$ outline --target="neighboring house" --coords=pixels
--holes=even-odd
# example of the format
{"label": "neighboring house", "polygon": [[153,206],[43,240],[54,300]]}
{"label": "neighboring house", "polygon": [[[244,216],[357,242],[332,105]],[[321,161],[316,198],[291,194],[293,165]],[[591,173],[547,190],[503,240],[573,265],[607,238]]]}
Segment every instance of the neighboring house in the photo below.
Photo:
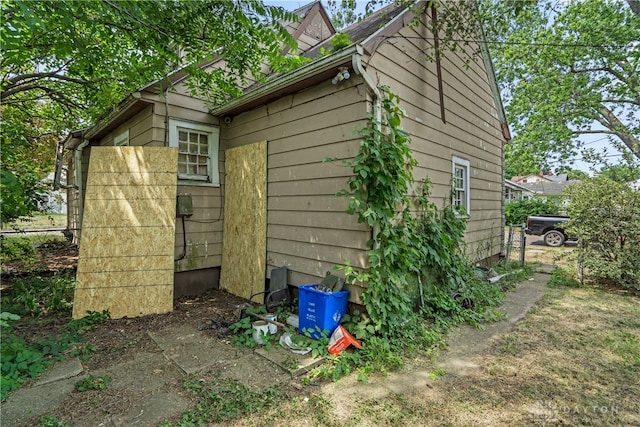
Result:
{"label": "neighboring house", "polygon": [[[43,201],[41,202],[39,207],[42,212],[58,214],[67,214],[67,193],[58,189],[46,191],[43,195]],[[51,187],[54,181],[54,173],[50,173],[43,181],[49,189]],[[63,175],[64,171],[62,171]]]}
{"label": "neighboring house", "polygon": [[543,181],[532,183],[522,183],[521,185],[533,193],[533,196],[545,200],[555,201],[560,207],[566,207],[566,201],[563,196],[565,189],[572,185],[582,182],[579,180],[566,180],[555,182]]}
{"label": "neighboring house", "polygon": [[522,176],[515,176],[510,179],[511,182],[522,184],[527,184],[543,182],[563,182],[568,180],[568,175],[566,174],[554,175],[549,171],[545,172],[542,172],[538,174],[533,174]]}
{"label": "neighboring house", "polygon": [[533,191],[527,188],[522,185],[515,183],[509,180],[505,180],[505,202],[520,199],[528,199],[534,195]]}
{"label": "neighboring house", "polygon": [[[288,27],[303,53],[316,59],[293,71],[248,88],[242,96],[210,111],[203,100],[188,95],[184,75],[178,72],[170,77],[175,90],[168,90],[165,98],[157,94],[168,88],[164,82],[154,83],[127,97],[109,117],[87,129],[70,135],[65,144],[69,184],[83,183],[69,193],[70,228],[75,228],[82,216],[86,174],[93,146],[179,147],[177,192],[194,213],[175,224],[175,258],[185,257],[175,262],[175,296],[219,286],[246,298],[251,291],[235,291],[234,283],[245,280],[236,275],[252,269],[258,273],[262,288],[272,269],[286,265],[289,285],[316,283],[328,272],[347,261],[357,268],[366,268],[372,229],[345,212],[349,200],[334,194],[345,187],[352,171],[338,162],[324,162],[328,158],[349,159],[357,154],[359,146],[357,131],[365,126],[368,115],[380,111],[380,87],[386,85],[401,98],[400,106],[407,112],[402,127],[412,136],[412,153],[418,163],[414,170],[416,182],[428,176],[433,183],[432,198],[440,205],[451,201],[452,182],[456,184],[454,201],[470,211],[466,237],[470,254],[483,253],[482,259],[495,258],[501,253],[504,197],[503,147],[509,136],[488,51],[467,65],[460,53],[450,53],[441,59],[441,70],[424,56],[434,37],[427,29],[428,17],[422,13],[419,26],[410,25],[415,15],[405,7],[392,5],[342,31],[350,35],[353,45],[324,57],[316,55],[322,45],[328,50],[328,40],[335,32],[320,1],[296,10],[302,20]],[[350,300],[358,303],[362,288],[352,285]]]}

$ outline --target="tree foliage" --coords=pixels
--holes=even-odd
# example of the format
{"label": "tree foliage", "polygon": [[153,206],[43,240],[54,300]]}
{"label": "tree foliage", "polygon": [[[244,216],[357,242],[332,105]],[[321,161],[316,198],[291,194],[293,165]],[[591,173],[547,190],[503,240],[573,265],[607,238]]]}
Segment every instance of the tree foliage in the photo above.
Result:
{"label": "tree foliage", "polygon": [[613,181],[621,183],[629,183],[640,179],[640,166],[634,164],[624,163],[619,163],[621,164],[611,165],[601,168],[598,174],[600,176],[605,177]]}
{"label": "tree foliage", "polygon": [[613,181],[603,176],[569,187],[566,191],[570,201],[568,211],[571,218],[567,226],[567,231],[579,239],[578,257],[587,274],[598,280],[605,280],[624,287],[640,288],[640,191],[634,190],[627,184]]}
{"label": "tree foliage", "polygon": [[[263,5],[262,0],[136,1],[132,0],[38,1],[10,0],[2,3],[2,23],[0,29],[3,51],[0,66],[2,157],[2,179],[3,221],[7,212],[27,213],[31,208],[16,190],[21,189],[28,195],[33,192],[33,176],[41,178],[50,170],[51,161],[24,157],[21,153],[48,151],[53,159],[52,143],[69,130],[85,126],[111,110],[127,94],[151,82],[165,78],[171,71],[184,66],[191,76],[188,83],[193,94],[216,103],[239,93],[239,85],[248,78],[263,78],[262,64],[266,63],[278,71],[286,69],[295,60],[282,56],[283,43],[293,46],[294,42],[286,30],[278,23],[282,20],[293,21],[298,18],[281,8]],[[226,68],[206,73],[197,66],[215,56],[225,60]]]}
{"label": "tree foliage", "polygon": [[505,204],[505,220],[506,224],[522,224],[526,223],[527,216],[540,215],[546,214],[553,215],[557,215],[559,212],[558,206],[555,202],[534,197],[534,198],[512,200]]}
{"label": "tree foliage", "polygon": [[359,21],[364,18],[364,14],[356,12],[357,4],[355,0],[328,0],[327,3],[328,11],[331,17],[331,21],[335,28],[339,30]]}
{"label": "tree foliage", "polygon": [[586,157],[593,153],[580,137],[584,135],[597,134],[605,135],[615,147],[640,157],[640,60],[640,15],[624,2],[605,0],[587,0],[564,2],[550,0],[545,2],[524,4],[510,20],[501,24],[495,14],[510,6],[485,4],[485,19],[494,18],[486,26],[489,30],[489,38],[500,42],[490,46],[496,60],[499,79],[504,89],[508,117],[515,134],[512,151],[517,159],[523,155],[529,163],[532,156],[539,168],[547,168],[552,164],[568,165],[577,158]]}

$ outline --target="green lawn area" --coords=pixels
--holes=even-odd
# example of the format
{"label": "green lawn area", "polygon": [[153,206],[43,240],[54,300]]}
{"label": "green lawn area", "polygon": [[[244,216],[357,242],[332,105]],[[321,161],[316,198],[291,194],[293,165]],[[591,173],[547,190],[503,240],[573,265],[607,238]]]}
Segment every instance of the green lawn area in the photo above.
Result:
{"label": "green lawn area", "polygon": [[67,224],[66,214],[39,214],[32,217],[23,217],[13,222],[2,224],[2,230],[10,230],[17,229],[24,230],[48,228],[66,228]]}

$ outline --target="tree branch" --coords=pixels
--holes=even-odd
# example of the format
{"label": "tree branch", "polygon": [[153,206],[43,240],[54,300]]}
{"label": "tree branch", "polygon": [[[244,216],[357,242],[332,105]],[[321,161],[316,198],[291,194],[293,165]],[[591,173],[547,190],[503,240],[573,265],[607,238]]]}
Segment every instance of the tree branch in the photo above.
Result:
{"label": "tree branch", "polygon": [[46,96],[53,100],[58,102],[64,106],[76,108],[83,108],[84,106],[76,102],[61,92],[45,86],[43,86],[38,83],[33,83],[27,85],[27,84],[4,91],[0,95],[0,100],[5,104],[5,99],[17,93],[33,90],[40,90],[45,92]]}
{"label": "tree branch", "polygon": [[609,67],[600,67],[580,69],[576,69],[572,63],[570,67],[571,72],[575,74],[581,74],[597,72],[606,72],[612,74],[620,80],[626,82],[626,77],[616,70]]}
{"label": "tree branch", "polygon": [[612,131],[608,130],[579,130],[575,131],[571,132],[578,135],[589,134],[599,134],[616,135],[616,133]]}
{"label": "tree branch", "polygon": [[633,154],[640,159],[640,142],[616,116],[613,112],[603,105],[598,106],[598,113],[595,118],[600,124],[609,129],[611,133],[618,137]]}
{"label": "tree branch", "polygon": [[632,11],[635,15],[640,17],[640,1],[638,0],[627,0],[627,2],[629,5]]}
{"label": "tree branch", "polygon": [[606,103],[621,104],[631,104],[640,106],[640,102],[639,101],[624,99],[619,100],[613,99],[604,99],[600,102]]}
{"label": "tree branch", "polygon": [[[583,74],[599,72],[605,72],[610,74],[614,76],[628,87],[632,93],[637,103],[640,103],[640,93],[635,89],[638,85],[638,80],[632,72],[628,76],[608,66],[588,68],[582,69],[576,69],[572,63],[570,66],[570,71],[575,74]],[[628,71],[622,64],[619,64],[623,70]]]}
{"label": "tree branch", "polygon": [[63,75],[58,73],[61,69],[54,72],[42,73],[34,73],[18,75],[7,79],[10,85],[20,85],[20,81],[30,80],[30,81],[50,78],[51,79],[67,81],[80,84],[89,84],[93,82],[82,79],[75,78]]}

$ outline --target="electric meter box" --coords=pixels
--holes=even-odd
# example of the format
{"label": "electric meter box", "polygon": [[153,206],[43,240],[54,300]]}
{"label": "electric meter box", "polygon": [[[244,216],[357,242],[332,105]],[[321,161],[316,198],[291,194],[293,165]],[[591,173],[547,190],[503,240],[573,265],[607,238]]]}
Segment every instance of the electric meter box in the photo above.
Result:
{"label": "electric meter box", "polygon": [[177,206],[176,211],[177,217],[182,217],[189,216],[193,215],[193,203],[191,195],[177,195]]}

